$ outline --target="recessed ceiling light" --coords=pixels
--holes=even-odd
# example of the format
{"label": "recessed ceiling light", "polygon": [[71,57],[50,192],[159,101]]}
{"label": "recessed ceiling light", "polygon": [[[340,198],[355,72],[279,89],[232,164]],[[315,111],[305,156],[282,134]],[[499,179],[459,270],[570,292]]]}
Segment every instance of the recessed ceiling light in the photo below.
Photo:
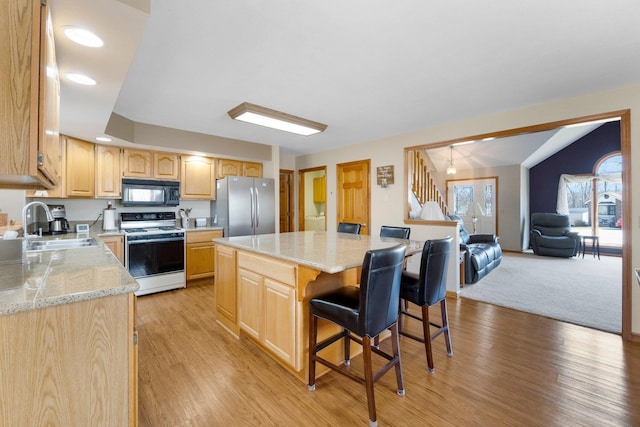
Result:
{"label": "recessed ceiling light", "polygon": [[274,110],[268,108],[245,102],[227,112],[232,119],[234,119],[271,128],[307,136],[324,131],[327,127],[327,125]]}
{"label": "recessed ceiling light", "polygon": [[101,38],[100,38],[92,32],[88,30],[78,27],[66,27],[64,30],[64,34],[70,39],[75,42],[84,46],[91,47],[102,47],[104,43]]}
{"label": "recessed ceiling light", "polygon": [[67,73],[66,76],[68,79],[76,83],[84,85],[95,85],[96,83],[97,82],[93,79],[85,75],[77,73]]}
{"label": "recessed ceiling light", "polygon": [[107,137],[96,137],[95,139],[102,142],[111,142],[112,140],[111,138]]}

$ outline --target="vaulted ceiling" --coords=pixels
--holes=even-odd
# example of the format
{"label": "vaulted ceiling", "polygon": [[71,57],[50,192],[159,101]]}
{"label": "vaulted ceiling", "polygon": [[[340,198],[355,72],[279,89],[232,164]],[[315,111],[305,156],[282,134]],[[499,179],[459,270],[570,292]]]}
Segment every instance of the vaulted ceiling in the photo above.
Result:
{"label": "vaulted ceiling", "polygon": [[[640,4],[635,0],[530,1],[494,0],[490,2],[406,0],[398,3],[378,0],[268,1],[162,1],[150,0],[51,0],[61,80],[61,128],[63,133],[90,140],[104,133],[107,121],[114,112],[133,121],[281,147],[283,154],[300,155],[383,138],[464,119],[615,87],[640,81]],[[226,111],[246,101],[327,124],[329,129],[320,134],[304,137],[231,120]],[[105,47],[93,50],[72,44],[60,32],[63,25],[85,25],[105,39]],[[95,87],[78,87],[64,79],[65,72],[84,71],[99,81]]]}

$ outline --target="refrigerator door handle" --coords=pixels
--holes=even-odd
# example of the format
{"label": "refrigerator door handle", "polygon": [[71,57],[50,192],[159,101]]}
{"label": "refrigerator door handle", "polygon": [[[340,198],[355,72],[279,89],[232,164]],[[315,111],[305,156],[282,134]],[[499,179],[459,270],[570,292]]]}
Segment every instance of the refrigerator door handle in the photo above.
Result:
{"label": "refrigerator door handle", "polygon": [[255,204],[256,202],[255,218],[256,228],[260,227],[259,226],[260,211],[259,196],[259,192],[257,187],[256,186],[255,193]]}
{"label": "refrigerator door handle", "polygon": [[254,228],[255,210],[254,199],[253,188],[250,188],[251,206],[251,227]]}

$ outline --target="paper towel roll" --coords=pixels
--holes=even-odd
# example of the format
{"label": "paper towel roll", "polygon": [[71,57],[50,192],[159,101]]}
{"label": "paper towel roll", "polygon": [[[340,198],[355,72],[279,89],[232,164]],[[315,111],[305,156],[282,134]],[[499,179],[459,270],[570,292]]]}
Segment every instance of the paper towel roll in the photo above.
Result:
{"label": "paper towel roll", "polygon": [[117,230],[116,223],[116,209],[105,209],[103,212],[103,230],[106,231],[113,231]]}

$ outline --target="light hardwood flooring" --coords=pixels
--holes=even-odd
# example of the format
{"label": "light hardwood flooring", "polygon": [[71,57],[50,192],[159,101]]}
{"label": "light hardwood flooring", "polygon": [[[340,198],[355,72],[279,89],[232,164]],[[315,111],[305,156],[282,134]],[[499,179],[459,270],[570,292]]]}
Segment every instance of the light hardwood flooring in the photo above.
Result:
{"label": "light hardwood flooring", "polygon": [[[454,355],[447,358],[443,336],[434,341],[435,374],[428,375],[423,345],[401,336],[401,350],[406,396],[396,395],[394,372],[388,373],[374,386],[379,426],[640,426],[640,344],[625,342],[619,336],[466,299],[449,299],[448,303]],[[186,289],[138,297],[139,363],[139,423],[140,427],[173,426],[367,426],[367,407],[364,386],[332,371],[318,380],[316,391],[311,393],[304,384],[267,356],[248,338],[235,339],[215,322],[213,284],[203,281]],[[361,356],[352,362],[354,369],[361,368]],[[433,308],[431,317],[439,316],[438,308]],[[410,327],[418,332],[418,323]]]}

